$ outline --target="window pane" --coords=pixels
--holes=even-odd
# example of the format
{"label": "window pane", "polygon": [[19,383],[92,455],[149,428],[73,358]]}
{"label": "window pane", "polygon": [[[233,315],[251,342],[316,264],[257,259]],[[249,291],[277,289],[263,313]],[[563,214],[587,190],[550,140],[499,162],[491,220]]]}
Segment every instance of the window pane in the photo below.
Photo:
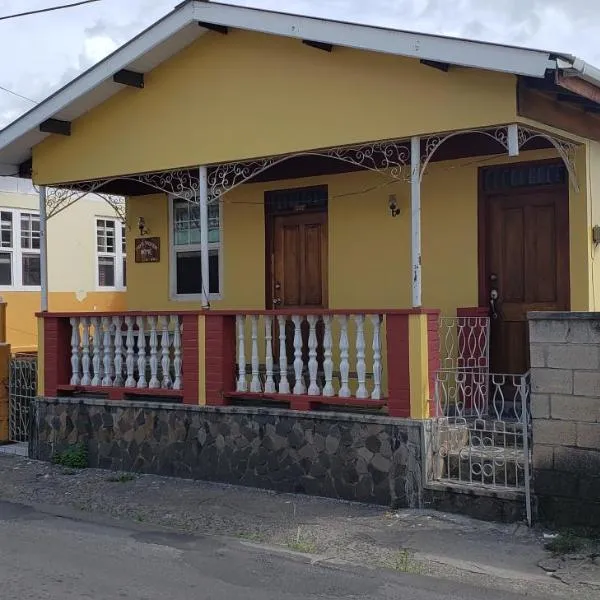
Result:
{"label": "window pane", "polygon": [[[198,250],[193,252],[177,252],[177,294],[202,294],[201,264],[201,254]],[[219,254],[218,250],[214,250],[209,253],[209,293],[214,294],[219,294]]]}
{"label": "window pane", "polygon": [[23,281],[23,285],[28,286],[37,286],[41,283],[40,260],[40,254],[24,254],[22,257]]}
{"label": "window pane", "polygon": [[201,294],[201,255],[198,250],[197,252],[178,252],[176,262],[177,290],[177,294]]}
{"label": "window pane", "polygon": [[40,245],[39,238],[40,240],[39,227],[39,217],[37,214],[29,213],[22,213],[20,218],[21,224],[21,247],[24,249],[39,249]]}
{"label": "window pane", "polygon": [[2,247],[12,247],[12,213],[3,211],[0,214],[0,241]]}
{"label": "window pane", "polygon": [[98,219],[97,222],[97,248],[98,252],[107,253],[115,253],[115,220]]}
{"label": "window pane", "polygon": [[122,261],[123,265],[122,267],[123,279],[123,286],[124,288],[127,284],[126,273],[126,257],[123,257]]}
{"label": "window pane", "polygon": [[115,267],[114,258],[110,257],[99,257],[98,262],[99,274],[98,272],[99,286],[102,287],[115,287]]}
{"label": "window pane", "polygon": [[[174,243],[179,246],[193,244],[200,244],[201,240],[200,225],[200,209],[198,203],[191,203],[184,200],[174,200],[174,207],[173,216],[174,222]],[[208,208],[208,241],[212,243],[219,242],[220,238],[219,223],[220,216],[219,203],[211,203]]]}
{"label": "window pane", "polygon": [[12,283],[11,253],[4,252],[0,254],[0,285],[11,285]]}
{"label": "window pane", "polygon": [[122,226],[121,232],[122,242],[122,253],[125,254],[126,254],[126,230],[125,226]]}

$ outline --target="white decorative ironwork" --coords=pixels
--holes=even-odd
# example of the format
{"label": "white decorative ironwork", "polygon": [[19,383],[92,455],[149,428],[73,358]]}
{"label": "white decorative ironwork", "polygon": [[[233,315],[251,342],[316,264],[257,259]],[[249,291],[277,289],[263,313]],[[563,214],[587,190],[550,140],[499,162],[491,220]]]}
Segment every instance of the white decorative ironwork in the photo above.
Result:
{"label": "white decorative ironwork", "polygon": [[472,316],[450,317],[441,317],[439,321],[439,334],[441,369],[482,369],[489,370],[490,317],[474,315]]}
{"label": "white decorative ironwork", "polygon": [[292,158],[311,156],[329,158],[344,162],[365,169],[386,175],[393,179],[402,179],[402,168],[410,163],[410,150],[405,140],[392,140],[368,143],[357,145],[306,151],[290,154],[269,157],[248,161],[221,164],[209,169],[208,179],[209,197],[212,202],[217,201],[228,192],[259,175],[267,170]]}
{"label": "white decorative ironwork", "polygon": [[[434,477],[439,480],[496,488],[500,487],[526,490],[528,482],[529,453],[528,449],[529,423],[528,403],[530,388],[528,375],[509,375],[456,370],[436,372],[435,393],[435,408],[437,416],[434,423]],[[474,404],[468,404],[464,398],[479,398]]]}
{"label": "white decorative ironwork", "polygon": [[569,175],[569,180],[573,188],[576,192],[580,191],[575,164],[576,164],[576,156],[577,144],[549,134],[545,132],[518,126],[518,140],[520,149],[533,139],[538,138],[544,139],[552,144],[558,153],[566,167]]}

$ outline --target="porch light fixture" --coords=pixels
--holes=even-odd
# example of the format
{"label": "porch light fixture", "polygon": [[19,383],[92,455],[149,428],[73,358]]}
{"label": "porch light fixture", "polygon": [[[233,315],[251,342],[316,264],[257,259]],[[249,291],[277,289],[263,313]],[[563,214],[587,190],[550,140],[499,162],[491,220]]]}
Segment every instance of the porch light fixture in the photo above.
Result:
{"label": "porch light fixture", "polygon": [[389,197],[388,204],[390,213],[392,217],[396,217],[400,215],[401,211],[398,205],[397,199],[395,194],[391,194]]}
{"label": "porch light fixture", "polygon": [[151,232],[146,228],[145,219],[143,216],[139,216],[141,217],[138,217],[138,227],[140,234],[142,237],[149,234]]}

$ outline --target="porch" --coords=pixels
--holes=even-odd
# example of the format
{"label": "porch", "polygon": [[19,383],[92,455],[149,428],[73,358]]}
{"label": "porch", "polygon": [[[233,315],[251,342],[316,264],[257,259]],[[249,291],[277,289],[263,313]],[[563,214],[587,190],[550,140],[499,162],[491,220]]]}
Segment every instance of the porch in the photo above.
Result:
{"label": "porch", "polygon": [[130,399],[219,406],[234,404],[266,403],[295,410],[352,409],[372,411],[391,416],[422,419],[437,414],[433,402],[438,372],[465,369],[478,373],[488,370],[489,322],[486,309],[460,309],[456,318],[441,317],[438,310],[317,310],[219,311],[99,313],[78,314],[40,313],[40,373],[38,395],[47,397],[76,396],[125,400]]}

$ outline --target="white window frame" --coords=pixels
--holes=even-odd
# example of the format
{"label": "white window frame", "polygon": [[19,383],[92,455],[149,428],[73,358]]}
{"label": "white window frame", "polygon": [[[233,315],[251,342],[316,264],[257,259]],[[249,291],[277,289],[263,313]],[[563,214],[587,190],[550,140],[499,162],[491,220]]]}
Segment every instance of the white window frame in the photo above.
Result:
{"label": "white window frame", "polygon": [[[177,294],[177,265],[176,256],[178,251],[183,251],[190,252],[201,251],[201,244],[175,245],[174,226],[174,202],[182,199],[170,194],[168,198],[169,217],[168,221],[169,227],[169,299],[175,301],[202,302],[202,294]],[[208,301],[221,300],[223,295],[223,213],[221,204],[219,202],[219,242],[209,242],[208,247],[209,253],[213,250],[218,250],[219,285],[219,293],[208,293]]]}
{"label": "white window frame", "polygon": [[[123,252],[123,243],[126,239],[126,235],[125,226],[118,218],[100,215],[95,217],[94,222],[94,238],[95,264],[95,279],[97,291],[125,291],[127,288],[123,281],[123,261],[127,256],[127,252]],[[100,252],[98,249],[98,227],[99,221],[113,222],[115,231],[115,250],[113,253],[107,252]],[[115,271],[114,276],[115,286],[101,286],[99,274],[99,259],[102,257],[109,257],[114,259]]]}
{"label": "white window frame", "polygon": [[31,215],[39,218],[39,211],[34,209],[1,207],[0,212],[12,213],[12,244],[10,248],[0,247],[0,253],[9,253],[11,256],[11,271],[12,281],[10,285],[0,285],[0,291],[41,291],[41,285],[25,285],[23,282],[23,255],[40,255],[40,249],[34,249],[22,248],[21,233],[21,215]]}

